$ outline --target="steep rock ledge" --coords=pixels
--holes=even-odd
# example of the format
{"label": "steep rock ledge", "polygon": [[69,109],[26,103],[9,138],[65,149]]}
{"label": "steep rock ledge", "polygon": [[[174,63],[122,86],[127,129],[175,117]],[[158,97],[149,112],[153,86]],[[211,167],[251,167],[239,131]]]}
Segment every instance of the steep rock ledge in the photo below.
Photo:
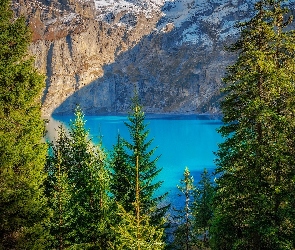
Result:
{"label": "steep rock ledge", "polygon": [[104,73],[103,77],[94,80],[89,84],[73,94],[54,111],[58,114],[68,114],[78,102],[88,114],[115,112],[123,113],[129,110],[131,97],[137,87],[146,112],[157,113],[219,113],[221,79],[224,74],[225,68],[232,61],[235,56],[227,53],[223,50],[225,44],[229,44],[237,38],[238,30],[233,28],[235,21],[247,18],[251,12],[251,0],[246,5],[244,1],[227,0],[223,1],[211,0],[178,0],[165,2],[161,9],[163,15],[157,24],[157,29],[142,38],[140,42],[133,47],[118,55],[113,63],[106,64],[103,68]]}
{"label": "steep rock ledge", "polygon": [[129,15],[124,9],[120,12],[117,11],[111,20],[102,20],[106,15],[102,15],[103,9],[98,9],[95,5],[95,1],[65,0],[58,0],[52,1],[42,0],[15,0],[13,3],[13,8],[17,16],[24,15],[27,19],[29,24],[33,32],[33,41],[30,50],[36,59],[36,65],[43,73],[47,75],[46,85],[42,99],[43,103],[42,107],[43,115],[48,116],[68,98],[84,86],[103,75],[103,66],[114,62],[116,56],[122,52],[131,48],[140,41],[143,36],[150,33],[154,28],[161,14],[159,11],[155,10],[151,13],[138,12],[136,15]]}
{"label": "steep rock ledge", "polygon": [[[43,103],[42,109],[45,116],[55,114],[71,114],[76,104],[80,104],[87,114],[116,113],[124,113],[129,110],[131,97],[137,87],[146,112],[159,113],[219,113],[220,89],[226,66],[233,62],[235,55],[224,51],[224,46],[236,41],[239,30],[233,25],[238,21],[247,20],[253,13],[254,0],[89,0],[13,0],[13,8],[17,15],[25,15],[33,31],[33,42],[30,48],[32,53],[36,58],[36,66],[47,76],[46,85],[42,99]],[[289,0],[288,5],[294,11],[294,0]]]}

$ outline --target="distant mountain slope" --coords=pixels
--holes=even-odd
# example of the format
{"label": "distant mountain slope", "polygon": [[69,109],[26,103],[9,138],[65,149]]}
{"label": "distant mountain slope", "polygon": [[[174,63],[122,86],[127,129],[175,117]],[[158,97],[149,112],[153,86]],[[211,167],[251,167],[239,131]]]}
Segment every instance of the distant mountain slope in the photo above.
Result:
{"label": "distant mountain slope", "polygon": [[[235,22],[247,19],[252,13],[255,0],[177,0],[173,1],[155,0],[57,0],[53,1],[43,0],[22,0],[14,2],[14,9],[18,15],[22,14],[26,15],[34,32],[31,50],[36,57],[36,65],[48,76],[43,98],[43,114],[49,116],[52,112],[60,114],[72,113],[74,107],[78,102],[86,112],[92,114],[115,112],[125,112],[129,110],[130,99],[136,86],[139,90],[146,112],[161,113],[214,113],[219,112],[221,78],[227,65],[232,62],[234,56],[224,51],[223,47],[236,39],[239,31],[234,26]],[[294,2],[290,0],[290,6],[294,10]]]}

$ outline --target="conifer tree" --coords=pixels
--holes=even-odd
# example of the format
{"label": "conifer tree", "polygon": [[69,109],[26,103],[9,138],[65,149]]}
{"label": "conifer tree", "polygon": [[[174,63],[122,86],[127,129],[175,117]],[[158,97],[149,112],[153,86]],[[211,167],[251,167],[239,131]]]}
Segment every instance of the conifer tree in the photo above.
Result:
{"label": "conifer tree", "polygon": [[41,249],[45,247],[45,233],[43,225],[45,219],[48,215],[48,211],[46,207],[46,201],[43,191],[42,184],[45,177],[44,169],[46,154],[46,144],[41,142],[44,134],[44,123],[41,118],[41,107],[40,98],[42,90],[44,86],[44,77],[37,72],[33,65],[33,59],[28,56],[28,48],[30,41],[30,32],[23,18],[14,19],[9,0],[0,0],[0,7],[0,126],[0,249],[14,249],[18,248],[23,249]]}
{"label": "conifer tree", "polygon": [[103,249],[107,248],[106,243],[108,231],[107,226],[108,219],[107,216],[109,201],[108,193],[109,189],[109,173],[106,167],[106,156],[101,147],[96,147],[93,145],[88,137],[89,133],[85,128],[85,120],[82,111],[78,108],[75,113],[76,118],[70,127],[71,147],[71,152],[69,174],[68,172],[69,183],[72,188],[71,201],[71,205],[73,216],[73,225],[76,230],[72,238],[74,240],[79,244],[86,242],[95,246],[99,246]]}
{"label": "conifer tree", "polygon": [[[150,149],[152,141],[147,139],[149,132],[147,126],[144,122],[145,116],[139,103],[138,94],[133,99],[132,111],[128,117],[129,122],[125,123],[129,131],[130,137],[130,141],[122,139],[122,142],[119,140],[115,150],[116,153],[113,162],[118,162],[119,158],[123,162],[113,165],[113,180],[112,189],[117,202],[120,203],[127,212],[134,210],[134,203],[136,199],[136,167],[139,166],[139,184],[140,188],[139,193],[141,208],[143,212],[149,214],[153,211],[152,222],[156,223],[161,221],[167,209],[167,206],[160,205],[166,195],[155,196],[155,192],[159,189],[162,183],[161,181],[155,181],[155,179],[161,170],[157,168],[156,163],[159,157],[154,157],[154,155],[156,148]],[[120,196],[118,196],[122,189],[127,193]],[[124,183],[118,182],[120,180],[124,180]],[[123,189],[122,185],[122,184],[127,185]]]}
{"label": "conifer tree", "polygon": [[196,242],[198,246],[202,249],[209,248],[209,230],[211,225],[211,221],[213,214],[212,203],[215,191],[213,183],[211,181],[210,175],[207,169],[203,169],[205,170],[202,172],[200,181],[197,184],[194,193],[194,199],[192,207],[193,223],[193,230]]}
{"label": "conifer tree", "polygon": [[[60,195],[68,197],[66,203],[63,203],[65,210],[63,210],[63,224],[60,225],[63,232],[63,243],[61,240],[61,235],[59,231],[56,232],[56,244],[61,249],[61,242],[63,247],[72,247],[82,249],[107,249],[110,235],[109,224],[110,217],[108,213],[110,212],[110,202],[108,194],[109,190],[109,172],[106,165],[106,156],[101,147],[93,145],[88,137],[88,132],[85,128],[85,122],[83,113],[80,108],[76,108],[75,119],[70,125],[69,136],[62,131],[55,147],[53,158],[50,163],[49,179],[54,182],[51,186],[55,189],[52,193],[56,195],[51,195],[51,199],[55,199],[54,204],[58,204],[58,206],[54,206],[57,220],[54,225],[60,223],[59,215],[61,211],[60,206]],[[63,186],[64,194],[56,193],[60,184],[60,176],[64,176],[64,181]]]}
{"label": "conifer tree", "polygon": [[66,249],[71,243],[69,240],[69,232],[71,231],[70,224],[71,220],[71,216],[69,204],[70,197],[70,190],[68,178],[68,154],[70,145],[70,141],[63,126],[59,126],[58,137],[56,143],[50,145],[50,149],[47,161],[46,169],[48,176],[45,182],[46,189],[46,193],[48,198],[48,204],[52,210],[53,214],[51,218],[51,222],[49,227],[53,238],[51,241],[51,247],[59,249],[59,250]]}
{"label": "conifer tree", "polygon": [[209,239],[208,235],[212,216],[212,203],[214,192],[214,188],[210,179],[210,175],[206,169],[202,172],[200,181],[194,186],[194,179],[187,167],[186,167],[183,174],[184,178],[180,181],[180,185],[177,186],[181,193],[179,201],[183,196],[184,200],[184,205],[179,209],[175,209],[176,213],[173,217],[177,227],[173,234],[174,240],[170,247],[173,249],[209,249]]}
{"label": "conifer tree", "polygon": [[130,212],[126,212],[122,205],[118,204],[118,214],[122,218],[119,223],[115,230],[118,236],[116,241],[114,245],[114,249],[135,249],[139,250],[158,249],[164,249],[163,234],[164,230],[163,226],[164,222],[163,220],[156,225],[151,225],[151,217],[149,214],[145,214],[146,211],[142,210],[142,199],[140,190],[141,190],[139,156],[137,156],[136,162],[136,166],[135,173],[136,171],[135,186],[135,202],[131,203],[134,207],[134,210],[130,210]]}
{"label": "conifer tree", "polygon": [[[158,225],[154,225],[151,221],[151,217],[149,215],[142,213],[137,214],[133,211],[128,212],[120,205],[118,205],[118,215],[122,218],[118,224],[113,227],[113,230],[116,232],[117,236],[115,241],[112,245],[112,249],[121,250],[151,250],[149,249],[161,250],[165,249],[165,244],[163,240],[164,230],[164,221],[162,220]],[[134,203],[135,208],[138,204]]]}
{"label": "conifer tree", "polygon": [[223,120],[224,124],[219,131],[227,139],[219,145],[217,164],[218,185],[214,206],[214,217],[212,231],[212,249],[295,249],[294,189],[295,165],[294,151],[295,113],[295,64],[294,59],[295,54],[294,31],[285,29],[291,19],[287,9],[282,7],[282,0],[263,0],[256,3],[255,7],[256,15],[250,20],[239,25],[242,30],[240,39],[229,48],[238,54],[238,58],[235,64],[229,67],[225,79],[225,98],[222,104]]}
{"label": "conifer tree", "polygon": [[184,178],[180,180],[180,184],[177,187],[181,193],[179,199],[184,198],[184,206],[179,209],[175,209],[176,214],[173,216],[177,227],[173,234],[174,234],[174,240],[171,246],[174,249],[184,249],[188,250],[192,249],[194,244],[193,225],[193,221],[192,206],[195,192],[194,179],[190,172],[188,168],[186,167],[183,174]]}
{"label": "conifer tree", "polygon": [[116,233],[117,237],[113,245],[113,249],[164,249],[163,234],[164,236],[164,214],[167,208],[159,203],[163,200],[164,196],[155,197],[155,193],[161,185],[161,182],[154,181],[160,170],[156,165],[157,157],[152,157],[156,149],[149,149],[153,140],[147,140],[149,132],[146,128],[147,126],[144,122],[145,116],[139,103],[138,95],[133,98],[132,112],[128,117],[129,123],[125,122],[130,134],[130,141],[125,140],[118,136],[118,141],[114,148],[112,156],[112,179],[111,190],[115,200],[118,205],[118,216],[117,225],[112,228]]}
{"label": "conifer tree", "polygon": [[135,207],[131,204],[134,202],[135,198],[134,188],[131,183],[132,178],[131,177],[133,174],[132,169],[128,163],[127,158],[128,160],[128,154],[126,153],[125,146],[123,138],[118,134],[117,143],[113,149],[111,157],[112,179],[110,186],[111,193],[113,194],[113,199],[123,204],[126,210],[129,211]]}

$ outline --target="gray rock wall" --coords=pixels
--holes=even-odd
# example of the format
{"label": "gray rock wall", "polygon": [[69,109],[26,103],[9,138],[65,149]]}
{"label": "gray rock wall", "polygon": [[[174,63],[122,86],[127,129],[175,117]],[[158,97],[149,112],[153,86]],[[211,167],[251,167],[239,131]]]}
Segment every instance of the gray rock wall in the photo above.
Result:
{"label": "gray rock wall", "polygon": [[[66,100],[79,91],[85,86],[104,75],[103,67],[114,62],[117,55],[118,54],[131,48],[140,41],[143,36],[150,33],[154,28],[159,18],[160,12],[154,11],[153,14],[148,16],[143,13],[137,13],[135,22],[133,17],[132,27],[128,24],[129,19],[125,11],[117,13],[112,22],[101,20],[100,16],[93,0],[86,1],[74,0],[39,1],[35,0],[21,0],[13,2],[13,8],[15,11],[16,15],[26,15],[29,24],[33,31],[33,42],[30,47],[30,51],[36,60],[36,67],[47,76],[46,84],[42,98],[42,110],[44,116],[49,116]],[[62,112],[72,113],[72,109],[66,107]],[[118,23],[122,19],[126,24]],[[78,99],[75,103],[80,103]],[[86,105],[81,103],[82,107]],[[90,102],[86,102],[91,106]],[[86,96],[91,96],[91,93]]]}
{"label": "gray rock wall", "polygon": [[[163,0],[135,0],[131,1],[119,0],[110,1],[86,0],[13,0],[13,7],[17,15],[25,15],[33,31],[33,42],[30,49],[36,60],[36,65],[47,77],[46,84],[42,98],[44,117],[53,114],[71,114],[78,103],[87,114],[114,113],[124,113],[129,110],[131,97],[137,88],[146,112],[157,113],[219,113],[220,89],[226,66],[233,62],[235,55],[224,51],[224,46],[230,44],[237,38],[239,31],[233,25],[238,21],[245,20],[253,14],[253,0],[174,0],[164,2]],[[290,6],[293,10],[294,1],[289,1]]]}

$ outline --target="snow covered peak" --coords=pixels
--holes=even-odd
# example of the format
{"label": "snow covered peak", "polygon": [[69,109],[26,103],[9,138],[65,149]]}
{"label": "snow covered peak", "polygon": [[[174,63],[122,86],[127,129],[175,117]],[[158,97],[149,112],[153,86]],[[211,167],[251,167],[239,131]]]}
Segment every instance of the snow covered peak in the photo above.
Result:
{"label": "snow covered peak", "polygon": [[199,38],[194,37],[202,27],[201,26],[205,24],[211,26],[220,31],[220,39],[225,39],[226,36],[235,34],[239,31],[231,29],[236,19],[241,19],[248,15],[249,7],[255,0],[77,0],[81,2],[93,1],[96,11],[97,19],[101,21],[107,22],[113,25],[126,25],[130,27],[135,26],[138,15],[144,14],[148,18],[152,18],[155,13],[161,13],[163,17],[159,22],[156,28],[159,31],[167,32],[168,28],[167,25],[172,26],[177,29],[185,25],[186,27],[183,33],[183,43],[196,41]]}
{"label": "snow covered peak", "polygon": [[130,14],[141,14],[141,13],[145,14],[147,18],[151,18],[153,14],[154,10],[158,12],[162,10],[161,9],[163,5],[165,0],[94,0],[95,4],[95,7],[98,13],[98,19],[110,22],[119,13],[127,12]]}

